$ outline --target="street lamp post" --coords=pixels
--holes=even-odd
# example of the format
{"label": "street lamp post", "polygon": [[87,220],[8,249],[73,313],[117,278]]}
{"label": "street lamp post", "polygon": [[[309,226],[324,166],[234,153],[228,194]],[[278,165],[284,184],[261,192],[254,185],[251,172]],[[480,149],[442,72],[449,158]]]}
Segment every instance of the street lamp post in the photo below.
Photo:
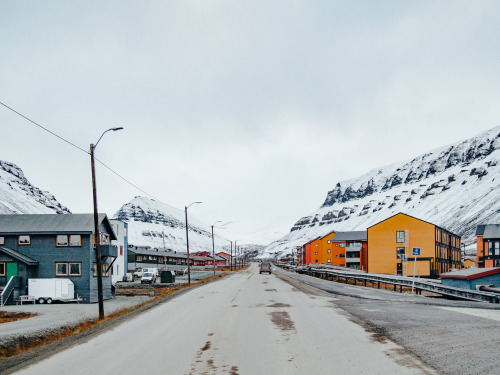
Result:
{"label": "street lamp post", "polygon": [[190,285],[190,261],[189,248],[188,229],[188,220],[187,211],[190,206],[194,204],[200,204],[203,202],[194,202],[187,206],[185,206],[185,213],[186,229],[186,233],[187,253],[187,259],[188,279],[188,285]]}
{"label": "street lamp post", "polygon": [[98,218],[98,213],[97,198],[96,185],[95,168],[94,153],[95,149],[105,133],[109,131],[115,131],[122,130],[124,127],[114,127],[116,128],[111,128],[103,132],[98,140],[95,144],[90,144],[91,169],[92,173],[93,198],[94,214],[94,241],[96,256],[97,277],[98,287],[98,297],[99,319],[100,320],[104,319],[103,289],[102,282],[102,265],[100,243],[99,223]]}
{"label": "street lamp post", "polygon": [[215,260],[215,256],[214,239],[214,228],[215,224],[216,224],[222,221],[217,221],[211,226],[212,230],[212,236],[213,254],[213,272],[215,277],[216,271]]}

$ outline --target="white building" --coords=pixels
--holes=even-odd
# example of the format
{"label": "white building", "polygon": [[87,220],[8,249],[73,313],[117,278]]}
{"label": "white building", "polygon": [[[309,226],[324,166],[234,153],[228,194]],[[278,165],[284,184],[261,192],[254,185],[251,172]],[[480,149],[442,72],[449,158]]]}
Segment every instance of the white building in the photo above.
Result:
{"label": "white building", "polygon": [[115,219],[110,220],[114,232],[115,232],[117,239],[116,241],[112,241],[113,245],[117,246],[118,250],[118,255],[111,268],[112,283],[114,284],[118,281],[122,281],[128,267],[127,262],[128,236],[128,223]]}

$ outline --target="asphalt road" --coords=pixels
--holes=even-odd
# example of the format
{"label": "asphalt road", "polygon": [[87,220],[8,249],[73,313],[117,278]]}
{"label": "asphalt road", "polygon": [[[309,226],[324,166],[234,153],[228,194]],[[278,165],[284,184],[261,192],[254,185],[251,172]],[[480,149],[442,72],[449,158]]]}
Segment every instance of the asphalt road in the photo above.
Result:
{"label": "asphalt road", "polygon": [[361,320],[366,325],[372,327],[382,335],[387,337],[409,350],[431,366],[446,374],[455,375],[469,375],[473,374],[490,375],[500,375],[500,358],[497,353],[500,346],[500,304],[439,299],[343,284],[280,270],[278,275],[301,288],[310,288],[336,298],[335,305]]}
{"label": "asphalt road", "polygon": [[117,326],[111,330],[50,357],[18,372],[18,374],[121,374],[125,373],[216,374],[391,374],[438,374],[403,348],[361,325],[337,306],[338,300],[331,295],[293,286],[273,275],[259,275],[257,265],[253,264],[249,269],[192,290]]}

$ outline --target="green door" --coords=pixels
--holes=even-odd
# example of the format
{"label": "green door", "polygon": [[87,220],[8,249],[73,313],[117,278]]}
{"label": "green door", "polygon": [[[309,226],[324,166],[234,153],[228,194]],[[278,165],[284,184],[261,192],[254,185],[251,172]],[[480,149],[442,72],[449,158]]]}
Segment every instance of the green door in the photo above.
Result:
{"label": "green door", "polygon": [[6,270],[7,282],[9,281],[12,276],[17,276],[18,274],[18,267],[17,263],[6,263]]}

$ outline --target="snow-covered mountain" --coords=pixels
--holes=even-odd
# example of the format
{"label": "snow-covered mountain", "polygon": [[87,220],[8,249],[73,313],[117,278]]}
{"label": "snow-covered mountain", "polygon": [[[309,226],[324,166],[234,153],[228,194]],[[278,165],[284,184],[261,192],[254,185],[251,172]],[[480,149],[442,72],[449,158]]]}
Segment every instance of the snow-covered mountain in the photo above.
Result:
{"label": "snow-covered mountain", "polygon": [[[129,223],[129,243],[138,246],[149,246],[153,248],[163,249],[164,248],[184,252],[186,251],[186,241],[185,212],[176,208],[149,198],[137,196],[123,206],[115,214],[113,217]],[[189,242],[190,252],[203,251],[212,251],[212,242],[211,227],[203,223],[193,215],[189,214],[188,218],[189,230]],[[230,249],[230,242],[226,239],[217,233],[217,227],[214,232],[215,251],[219,251],[223,248]]]}
{"label": "snow-covered mountain", "polygon": [[337,183],[334,189],[328,192],[326,199],[318,210],[298,220],[287,235],[267,246],[262,255],[267,256],[276,253],[288,253],[296,247],[317,237],[336,231],[364,230],[370,226],[400,212],[434,223],[462,236],[462,241],[470,248],[474,247],[476,225],[483,223],[500,223],[500,127],[496,127],[470,139],[432,151],[416,158],[371,171],[359,177]]}
{"label": "snow-covered mountain", "polygon": [[71,213],[68,209],[60,204],[53,195],[34,186],[26,179],[22,170],[15,164],[5,161],[0,161],[0,214],[43,214],[66,213]]}

